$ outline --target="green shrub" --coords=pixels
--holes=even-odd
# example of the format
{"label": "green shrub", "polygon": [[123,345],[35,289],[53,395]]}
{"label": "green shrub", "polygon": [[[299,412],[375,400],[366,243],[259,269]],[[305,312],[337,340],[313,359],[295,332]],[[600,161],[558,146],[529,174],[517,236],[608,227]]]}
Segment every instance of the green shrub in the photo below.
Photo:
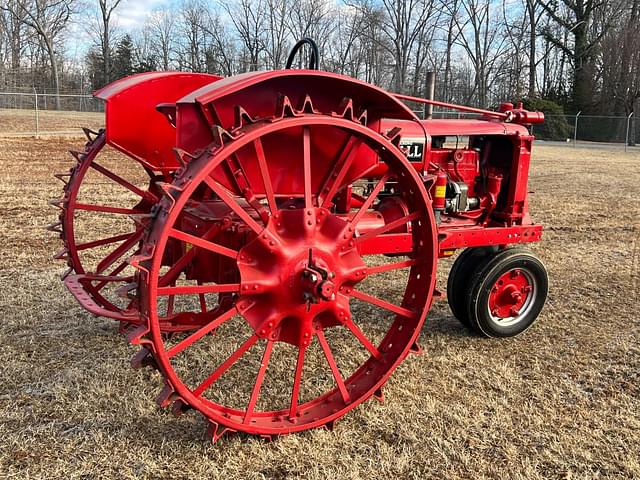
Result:
{"label": "green shrub", "polygon": [[523,100],[524,108],[533,111],[542,111],[545,115],[545,123],[533,126],[533,133],[536,138],[544,140],[556,140],[563,141],[573,136],[573,128],[568,122],[562,106],[552,101],[538,98],[529,98]]}

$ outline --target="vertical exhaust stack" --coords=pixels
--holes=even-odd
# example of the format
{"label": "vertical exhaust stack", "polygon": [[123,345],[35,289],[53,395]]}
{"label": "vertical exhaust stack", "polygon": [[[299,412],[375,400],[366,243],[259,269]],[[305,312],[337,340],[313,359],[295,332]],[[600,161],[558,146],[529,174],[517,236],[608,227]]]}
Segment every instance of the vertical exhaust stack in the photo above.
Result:
{"label": "vertical exhaust stack", "polygon": [[[425,82],[425,99],[430,100],[434,100],[435,92],[435,72],[430,71],[426,73]],[[433,105],[425,102],[424,107],[424,119],[432,119],[433,115]]]}

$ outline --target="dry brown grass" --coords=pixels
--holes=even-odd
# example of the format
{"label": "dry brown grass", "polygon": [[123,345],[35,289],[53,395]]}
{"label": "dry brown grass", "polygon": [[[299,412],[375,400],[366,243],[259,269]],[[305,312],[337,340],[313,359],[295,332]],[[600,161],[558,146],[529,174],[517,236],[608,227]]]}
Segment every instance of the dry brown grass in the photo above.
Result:
{"label": "dry brown grass", "polygon": [[[100,113],[65,111],[52,111],[42,110],[38,112],[39,134],[43,136],[58,135],[64,134],[75,135],[81,127],[98,128],[104,125],[104,114]],[[0,135],[4,137],[15,137],[34,136],[36,132],[36,118],[34,110],[20,109],[0,109]]]}
{"label": "dry brown grass", "polygon": [[[203,421],[194,412],[178,419],[158,410],[153,400],[161,385],[156,373],[132,371],[128,361],[135,351],[117,335],[117,326],[109,320],[93,318],[79,307],[57,279],[62,267],[49,259],[59,243],[43,228],[55,215],[45,202],[59,195],[60,184],[50,174],[68,168],[70,159],[64,150],[80,144],[80,140],[38,140],[0,139],[1,202],[0,228],[3,233],[0,264],[0,478],[278,478],[303,476],[313,478],[595,478],[640,476],[640,331],[638,321],[638,251],[640,154],[546,147],[537,148],[532,173],[531,211],[546,227],[543,243],[533,246],[550,269],[551,297],[536,326],[521,337],[509,340],[486,340],[472,336],[451,317],[446,302],[435,303],[421,340],[426,354],[407,358],[385,387],[386,404],[369,401],[345,417],[332,432],[320,430],[284,437],[271,443],[237,435],[213,446],[203,441]],[[451,260],[439,266],[440,279],[445,280]],[[380,286],[380,294],[398,287],[388,281]]]}

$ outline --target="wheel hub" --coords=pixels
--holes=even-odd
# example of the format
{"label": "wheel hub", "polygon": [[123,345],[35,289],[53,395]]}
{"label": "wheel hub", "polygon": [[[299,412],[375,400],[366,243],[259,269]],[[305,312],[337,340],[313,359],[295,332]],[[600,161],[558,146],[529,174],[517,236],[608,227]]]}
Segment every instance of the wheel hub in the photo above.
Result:
{"label": "wheel hub", "polygon": [[496,282],[492,288],[489,298],[489,306],[492,316],[502,319],[516,317],[521,313],[523,306],[528,303],[528,300],[532,291],[532,286],[527,275],[517,268],[503,274]]}
{"label": "wheel hub", "polygon": [[281,210],[272,216],[262,234],[239,251],[238,266],[241,278],[240,297],[237,303],[239,311],[259,337],[274,340],[283,341],[299,346],[307,346],[315,332],[350,321],[349,294],[355,285],[366,277],[366,267],[359,254],[353,240],[353,229],[347,221],[322,208]]}

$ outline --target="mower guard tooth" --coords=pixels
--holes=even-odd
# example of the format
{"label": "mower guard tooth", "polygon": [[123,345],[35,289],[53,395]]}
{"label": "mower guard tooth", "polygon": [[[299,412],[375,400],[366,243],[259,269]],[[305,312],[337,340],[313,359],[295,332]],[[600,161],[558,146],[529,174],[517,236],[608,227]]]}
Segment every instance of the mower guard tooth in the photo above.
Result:
{"label": "mower guard tooth", "polygon": [[68,260],[68,249],[65,247],[56,253],[53,257],[56,260]]}
{"label": "mower guard tooth", "polygon": [[64,207],[65,199],[63,198],[59,199],[53,199],[48,202],[49,204],[50,205],[56,208],[58,208],[62,210]]}
{"label": "mower guard tooth", "polygon": [[50,224],[46,226],[46,230],[52,232],[62,234],[62,221],[58,221]]}
{"label": "mower guard tooth", "polygon": [[55,173],[53,176],[59,180],[66,186],[68,183],[67,179],[71,177],[72,173],[70,172],[66,172],[62,173]]}
{"label": "mower guard tooth", "polygon": [[197,158],[196,156],[190,153],[185,150],[178,147],[173,147],[173,151],[179,163],[182,168],[186,167],[190,160]]}
{"label": "mower guard tooth", "polygon": [[159,407],[164,409],[173,403],[177,398],[174,390],[172,386],[166,383],[165,386],[157,397],[156,402]]}
{"label": "mower guard tooth", "polygon": [[337,111],[332,112],[332,116],[336,117],[340,117],[354,122],[354,114],[353,99],[348,97],[344,97],[339,106]]}
{"label": "mower guard tooth", "polygon": [[281,120],[286,117],[296,117],[300,115],[294,109],[288,96],[281,94],[278,99],[275,115],[273,121]]}
{"label": "mower guard tooth", "polygon": [[298,110],[299,115],[300,114],[316,114],[320,113],[319,111],[314,108],[313,103],[309,94],[306,94]]}
{"label": "mower guard tooth", "polygon": [[368,118],[368,114],[367,110],[363,110],[360,114],[357,119],[357,122],[365,126],[367,125]]}
{"label": "mower guard tooth", "polygon": [[224,436],[232,435],[238,432],[236,430],[232,429],[213,421],[209,421],[209,424],[207,428],[206,435],[207,439],[214,443],[214,444]]}
{"label": "mower guard tooth", "polygon": [[218,125],[211,126],[211,130],[213,137],[213,144],[218,148],[222,148],[228,142],[233,140],[238,137],[225,129]]}
{"label": "mower guard tooth", "polygon": [[85,158],[85,152],[83,152],[75,150],[69,150],[69,152],[78,162],[82,162]]}
{"label": "mower guard tooth", "polygon": [[151,367],[158,370],[158,367],[154,357],[151,351],[144,347],[132,357],[130,362],[133,369],[139,369],[147,367]]}
{"label": "mower guard tooth", "polygon": [[333,433],[336,421],[336,420],[334,419],[324,424],[323,427],[328,431]]}
{"label": "mower guard tooth", "polygon": [[416,340],[411,347],[409,351],[411,353],[417,355],[421,355],[424,353],[423,349]]}
{"label": "mower guard tooth", "polygon": [[372,396],[372,397],[380,403],[383,404],[384,402],[384,396],[383,389],[384,388],[380,387],[379,388],[375,390]]}
{"label": "mower guard tooth", "polygon": [[193,408],[185,402],[185,401],[181,399],[178,399],[174,401],[172,408],[172,412],[174,416],[178,417],[190,410]]}
{"label": "mower guard tooth", "polygon": [[129,332],[126,339],[129,344],[134,345],[145,345],[145,346],[150,344],[150,340],[146,339],[145,336],[150,332],[149,328],[145,325],[140,325],[136,327],[136,328]]}
{"label": "mower guard tooth", "polygon": [[100,134],[86,127],[82,127],[83,132],[90,143],[91,142]]}
{"label": "mower guard tooth", "polygon": [[234,124],[234,130],[237,130],[248,124],[253,124],[255,121],[242,106],[236,105],[234,108],[234,115],[235,119]]}
{"label": "mower guard tooth", "polygon": [[68,269],[63,272],[60,276],[60,278],[63,282],[73,271],[73,267],[69,267]]}

